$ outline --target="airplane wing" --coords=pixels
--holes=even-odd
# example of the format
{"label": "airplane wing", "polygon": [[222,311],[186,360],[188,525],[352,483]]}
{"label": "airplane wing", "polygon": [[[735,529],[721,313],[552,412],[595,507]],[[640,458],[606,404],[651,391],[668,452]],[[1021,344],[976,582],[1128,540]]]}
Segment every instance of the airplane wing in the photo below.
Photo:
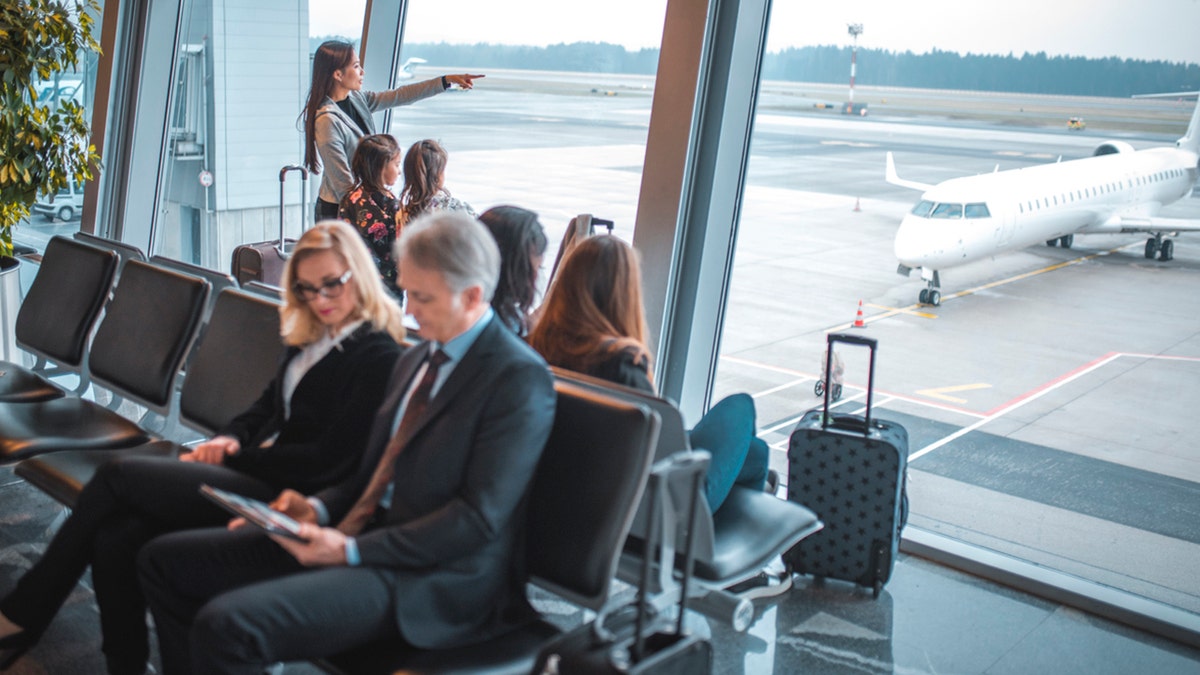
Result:
{"label": "airplane wing", "polygon": [[895,185],[925,192],[934,186],[932,185],[914,181],[905,180],[898,177],[896,170],[892,152],[886,152],[886,164],[885,177],[887,182]]}
{"label": "airplane wing", "polygon": [[1200,231],[1200,220],[1188,219],[1153,217],[1115,217],[1101,224],[1093,227],[1084,228],[1081,232],[1094,233],[1136,233],[1141,232],[1154,234],[1174,232],[1195,232]]}

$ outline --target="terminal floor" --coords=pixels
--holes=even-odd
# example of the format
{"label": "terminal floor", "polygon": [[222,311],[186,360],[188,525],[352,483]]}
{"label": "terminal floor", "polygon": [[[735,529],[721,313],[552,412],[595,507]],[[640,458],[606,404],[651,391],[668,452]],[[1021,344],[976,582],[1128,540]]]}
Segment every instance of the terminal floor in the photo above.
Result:
{"label": "terminal floor", "polygon": [[[821,673],[1015,673],[1098,674],[1109,673],[1200,673],[1200,651],[1001,586],[916,557],[904,555],[896,565],[894,576],[879,599],[873,601],[869,594],[834,582],[811,588],[803,579],[783,599],[761,605],[752,628],[743,635],[697,615],[688,616],[690,629],[713,640],[716,674]],[[86,576],[39,644],[8,672],[18,675],[103,673],[97,617],[89,580]],[[0,594],[8,591],[25,568],[38,557],[61,508],[53,501],[11,474],[11,468],[0,468]],[[560,602],[539,598],[538,607],[565,627],[580,622],[582,614]],[[308,675],[317,671],[304,663],[285,666],[288,675]]]}

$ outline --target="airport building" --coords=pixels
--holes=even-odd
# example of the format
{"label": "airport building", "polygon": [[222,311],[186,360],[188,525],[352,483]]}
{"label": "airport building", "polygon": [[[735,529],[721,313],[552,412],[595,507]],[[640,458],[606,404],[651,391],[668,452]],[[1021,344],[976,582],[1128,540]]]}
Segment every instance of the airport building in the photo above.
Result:
{"label": "airport building", "polygon": [[[797,575],[790,590],[733,611],[689,611],[688,629],[712,641],[715,673],[1195,672],[1200,662],[1200,464],[1189,423],[1200,395],[1200,236],[1179,233],[1170,261],[1143,254],[1146,234],[1081,235],[1067,245],[1035,246],[941,272],[941,306],[915,301],[926,282],[897,275],[893,236],[921,195],[885,180],[885,154],[892,151],[901,176],[925,183],[1088,156],[1109,137],[1136,149],[1174,145],[1193,117],[1193,101],[904,88],[863,83],[873,25],[857,23],[855,112],[844,116],[847,86],[767,78],[765,63],[781,44],[851,44],[844,18],[799,2],[670,0],[587,6],[566,2],[441,0],[102,0],[95,24],[102,51],[45,91],[84,104],[102,164],[96,178],[36,212],[14,235],[29,250],[18,272],[24,290],[38,272],[38,255],[53,237],[83,233],[226,274],[236,246],[299,234],[311,221],[320,175],[303,182],[280,170],[304,160],[302,121],[314,49],[325,38],[355,43],[365,71],[364,90],[381,91],[454,73],[483,73],[472,91],[456,89],[375,115],[375,124],[406,148],[418,139],[435,138],[449,151],[446,188],[477,211],[509,203],[537,211],[551,241],[542,271],[543,286],[568,225],[582,214],[605,220],[640,252],[658,392],[677,403],[688,425],[728,393],[751,393],[783,498],[795,476],[788,461],[789,438],[804,412],[819,407],[827,333],[849,332],[879,340],[871,414],[907,427],[909,515],[892,578],[877,597],[854,585]],[[0,595],[7,592],[58,524],[62,506],[1,464]],[[13,667],[15,673],[101,672],[104,664],[90,583],[86,578],[39,645]],[[867,397],[867,353],[843,346],[844,374],[833,404],[838,412],[862,414]],[[539,591],[534,606],[563,627],[578,625],[591,614]],[[1190,195],[1145,215],[1200,221],[1200,199]],[[817,43],[796,27],[806,22],[833,26]],[[319,672],[314,664],[294,663],[281,673]],[[651,70],[630,63],[657,49]]]}

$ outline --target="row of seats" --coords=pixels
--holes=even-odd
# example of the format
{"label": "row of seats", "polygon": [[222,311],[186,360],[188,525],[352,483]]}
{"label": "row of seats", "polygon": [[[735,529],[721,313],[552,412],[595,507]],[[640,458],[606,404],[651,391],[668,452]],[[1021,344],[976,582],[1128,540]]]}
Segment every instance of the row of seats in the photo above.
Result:
{"label": "row of seats", "polygon": [[[57,236],[48,243],[38,273],[17,315],[17,345],[38,357],[33,369],[5,363],[0,381],[0,463],[20,462],[14,471],[69,507],[96,468],[118,451],[168,455],[180,452],[178,426],[209,436],[252,403],[274,375],[282,349],[278,334],[278,301],[229,287],[214,294],[209,280],[159,263],[129,257],[122,263],[113,250]],[[116,412],[125,399],[148,412],[136,422]],[[69,393],[49,380],[64,375],[77,375],[82,385]],[[112,393],[106,406],[84,395],[91,383]]]}
{"label": "row of seats", "polygon": [[[671,402],[636,390],[556,369],[557,411],[552,436],[538,470],[531,499],[529,541],[531,582],[597,614],[600,623],[611,608],[614,577],[636,585],[643,556],[652,556],[656,572],[651,588],[654,608],[663,612],[687,592],[696,608],[744,630],[754,612],[749,602],[722,589],[756,574],[769,561],[821,526],[811,511],[762,492],[736,488],[716,515],[690,492],[697,471],[704,471],[706,453],[690,451],[681,414]],[[209,436],[248,406],[273,376],[280,351],[276,300],[228,286],[208,302],[212,284],[191,269],[128,257],[118,268],[114,251],[59,237],[52,240],[18,318],[18,345],[66,372],[74,373]],[[176,454],[181,446],[128,420],[133,431],[118,442],[59,415],[55,440],[16,442],[0,422],[0,462],[19,461],[16,473],[69,507],[97,467],[119,453]],[[538,647],[558,631],[543,621],[521,632],[474,648],[443,653],[398,649],[393,645],[371,645],[320,663],[332,672],[528,672]],[[50,384],[52,398],[17,402],[4,399],[16,386],[0,390],[1,407],[33,410],[55,401],[82,409],[110,410]],[[692,531],[697,555],[693,588],[682,588],[676,550],[687,531]],[[647,480],[659,481],[660,502],[654,510],[641,503]],[[78,298],[89,285],[100,288],[100,300]],[[89,316],[100,321],[88,350]]]}

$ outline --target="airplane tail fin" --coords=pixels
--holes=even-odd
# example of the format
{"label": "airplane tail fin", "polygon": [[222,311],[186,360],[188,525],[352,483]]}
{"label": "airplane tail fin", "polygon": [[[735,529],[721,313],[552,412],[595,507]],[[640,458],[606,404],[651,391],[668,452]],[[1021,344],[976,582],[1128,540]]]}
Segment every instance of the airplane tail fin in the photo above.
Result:
{"label": "airplane tail fin", "polygon": [[888,183],[908,188],[922,191],[926,191],[933,187],[932,185],[919,182],[906,180],[899,178],[896,170],[892,151],[886,152],[886,159],[885,178]]}
{"label": "airplane tail fin", "polygon": [[1197,103],[1190,121],[1186,134],[1176,142],[1178,148],[1187,151],[1200,154],[1200,96],[1197,96]]}

